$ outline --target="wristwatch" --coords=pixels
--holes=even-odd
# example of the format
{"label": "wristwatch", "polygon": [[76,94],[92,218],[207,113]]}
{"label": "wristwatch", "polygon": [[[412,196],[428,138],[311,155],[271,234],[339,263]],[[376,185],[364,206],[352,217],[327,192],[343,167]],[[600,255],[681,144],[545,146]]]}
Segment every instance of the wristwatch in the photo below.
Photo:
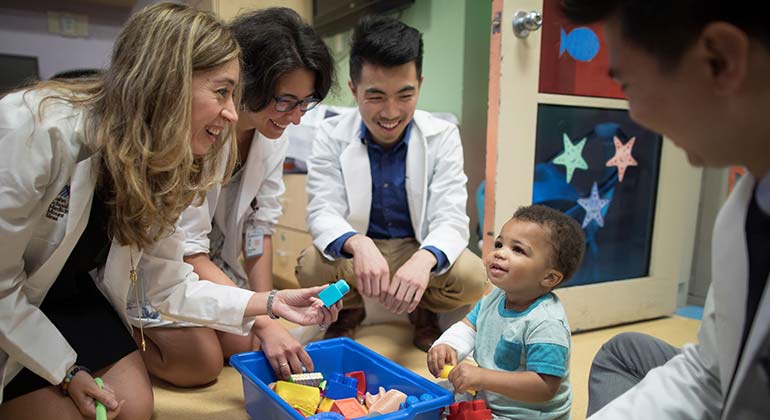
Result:
{"label": "wristwatch", "polygon": [[274,314],[273,311],[273,304],[276,293],[277,295],[277,291],[278,290],[274,289],[269,292],[269,294],[267,300],[267,313],[270,319],[279,319],[280,317]]}

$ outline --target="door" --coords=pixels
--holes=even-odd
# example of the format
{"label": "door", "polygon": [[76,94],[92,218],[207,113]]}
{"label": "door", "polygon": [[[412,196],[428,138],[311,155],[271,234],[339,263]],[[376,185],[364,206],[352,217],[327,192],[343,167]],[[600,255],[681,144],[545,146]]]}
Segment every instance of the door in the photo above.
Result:
{"label": "door", "polygon": [[[607,75],[608,59],[600,24],[582,27],[566,22],[558,12],[558,0],[494,0],[491,48],[484,231],[483,253],[489,252],[496,236],[518,206],[536,203],[554,207],[574,217],[582,226],[587,238],[585,257],[577,274],[556,292],[563,301],[573,332],[657,317],[674,313],[678,293],[686,293],[693,250],[700,184],[700,171],[689,166],[683,153],[659,135],[636,124],[630,119],[622,93]],[[514,33],[513,24],[517,11],[522,18],[532,11],[531,23],[542,17],[542,27],[520,38]]]}

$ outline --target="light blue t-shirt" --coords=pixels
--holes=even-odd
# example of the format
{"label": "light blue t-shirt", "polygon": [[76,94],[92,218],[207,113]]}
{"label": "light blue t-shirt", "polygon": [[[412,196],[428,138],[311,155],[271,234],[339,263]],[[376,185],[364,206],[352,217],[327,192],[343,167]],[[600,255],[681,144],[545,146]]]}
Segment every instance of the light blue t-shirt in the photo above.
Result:
{"label": "light blue t-shirt", "polygon": [[524,311],[519,312],[505,308],[506,294],[500,289],[494,288],[491,293],[484,297],[466,317],[476,330],[474,357],[479,366],[488,369],[514,372],[521,371],[532,371],[561,378],[561,384],[556,395],[552,400],[542,403],[527,403],[514,400],[493,392],[480,391],[478,397],[486,400],[489,407],[497,418],[516,419],[569,419],[572,400],[572,395],[569,377],[569,363],[571,343],[570,330],[565,312],[557,296],[552,293],[545,294]]}

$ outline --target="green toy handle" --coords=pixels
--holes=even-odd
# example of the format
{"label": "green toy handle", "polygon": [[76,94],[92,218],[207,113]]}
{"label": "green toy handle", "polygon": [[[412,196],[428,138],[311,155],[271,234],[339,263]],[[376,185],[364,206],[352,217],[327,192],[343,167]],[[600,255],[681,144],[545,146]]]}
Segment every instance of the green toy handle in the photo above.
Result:
{"label": "green toy handle", "polygon": [[[102,403],[95,399],[96,420],[107,420],[107,412],[106,408]],[[103,382],[101,378],[97,377],[93,378],[101,390],[103,387]]]}

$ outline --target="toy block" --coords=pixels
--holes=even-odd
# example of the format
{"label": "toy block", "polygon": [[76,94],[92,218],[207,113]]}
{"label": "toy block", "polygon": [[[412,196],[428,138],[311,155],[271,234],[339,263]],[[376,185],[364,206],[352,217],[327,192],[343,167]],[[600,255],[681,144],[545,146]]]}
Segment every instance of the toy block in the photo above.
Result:
{"label": "toy block", "polygon": [[366,394],[366,382],[365,373],[362,371],[353,371],[345,373],[345,377],[351,377],[356,378],[358,382],[357,388],[359,394]]}
{"label": "toy block", "polygon": [[473,400],[473,401],[454,403],[449,406],[449,413],[446,418],[446,420],[493,420],[492,411],[488,409],[484,400]]}
{"label": "toy block", "polygon": [[312,416],[307,418],[307,420],[345,420],[345,416],[339,413],[335,412],[324,412]]}
{"label": "toy block", "polygon": [[439,378],[446,379],[448,379],[449,374],[454,367],[454,365],[449,364],[445,364],[447,365],[444,365],[439,375]]}
{"label": "toy block", "polygon": [[333,400],[329,398],[323,398],[320,403],[317,410],[318,413],[323,412],[329,412],[331,409],[334,400]]}
{"label": "toy block", "polygon": [[383,397],[378,399],[375,403],[368,407],[370,411],[376,411],[384,414],[393,412],[398,410],[401,403],[405,401],[407,397],[404,393],[396,389],[389,389]]}
{"label": "toy block", "polygon": [[346,281],[343,279],[341,279],[336,282],[331,284],[326,288],[320,292],[318,296],[322,301],[327,308],[331,307],[333,305],[342,298],[345,294],[349,292],[350,288]]}
{"label": "toy block", "polygon": [[290,382],[302,385],[310,386],[314,387],[318,387],[324,379],[323,374],[319,372],[311,372],[313,373],[308,373],[294,374],[290,375],[289,380]]}
{"label": "toy block", "polygon": [[368,413],[367,409],[358,403],[358,401],[354,398],[343,399],[334,401],[331,411],[336,412],[342,414],[345,418],[349,419],[353,419],[366,416]]}
{"label": "toy block", "polygon": [[419,397],[412,395],[408,396],[406,400],[401,404],[400,409],[405,409],[413,406],[418,403],[423,402],[430,401],[436,398],[434,394],[428,393],[422,393]]}
{"label": "toy block", "polygon": [[404,409],[409,408],[420,402],[419,398],[415,396],[411,395],[407,397],[405,401],[401,403],[400,408],[400,409]]}
{"label": "toy block", "polygon": [[337,400],[356,397],[358,392],[357,385],[357,379],[355,378],[345,376],[341,373],[337,372],[333,372],[326,380],[325,397]]}
{"label": "toy block", "polygon": [[379,392],[375,394],[374,394],[367,392],[365,396],[365,402],[367,407],[370,408],[377,401],[385,396],[386,392],[384,388],[383,387],[379,387]]}
{"label": "toy block", "polygon": [[[452,370],[454,367],[454,365],[446,364],[442,369],[442,370],[439,375],[439,378],[446,379],[448,379],[449,374]],[[467,389],[469,390],[465,391],[473,396],[476,396],[477,392],[478,391],[471,389]]]}
{"label": "toy block", "polygon": [[275,386],[275,392],[291,406],[299,410],[305,416],[310,416],[314,414],[321,400],[320,391],[318,388],[297,384],[285,381],[278,381]]}

